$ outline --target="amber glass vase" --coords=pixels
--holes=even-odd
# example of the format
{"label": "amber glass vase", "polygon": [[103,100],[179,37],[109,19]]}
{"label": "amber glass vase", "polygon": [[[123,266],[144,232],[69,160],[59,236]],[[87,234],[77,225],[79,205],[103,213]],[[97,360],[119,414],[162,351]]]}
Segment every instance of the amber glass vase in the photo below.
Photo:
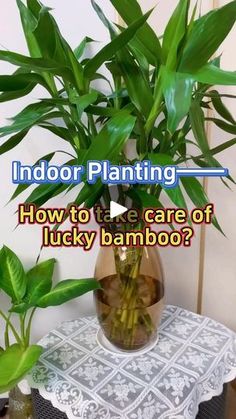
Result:
{"label": "amber glass vase", "polygon": [[159,255],[156,248],[120,247],[102,247],[97,260],[95,271],[95,278],[100,281],[101,289],[95,291],[95,296],[96,308],[99,322],[104,334],[111,344],[122,350],[131,351],[138,350],[145,347],[156,338],[164,303],[164,283],[162,267]]}
{"label": "amber glass vase", "polygon": [[22,393],[18,386],[17,386],[11,390],[9,394],[9,410],[8,414],[9,419],[34,419],[33,410],[32,399],[31,395],[26,395]]}

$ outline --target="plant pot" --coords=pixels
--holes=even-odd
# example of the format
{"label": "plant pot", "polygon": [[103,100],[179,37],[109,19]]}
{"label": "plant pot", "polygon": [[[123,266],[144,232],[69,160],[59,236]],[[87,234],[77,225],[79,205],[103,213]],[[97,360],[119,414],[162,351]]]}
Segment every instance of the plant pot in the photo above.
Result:
{"label": "plant pot", "polygon": [[18,386],[17,386],[11,390],[9,394],[9,419],[33,419],[33,412],[32,397],[30,393],[26,395],[22,393]]}
{"label": "plant pot", "polygon": [[95,277],[100,283],[102,288],[94,292],[97,314],[100,325],[105,336],[112,345],[122,350],[129,351],[136,351],[149,345],[157,336],[157,331],[160,321],[164,305],[164,281],[162,267],[159,255],[155,247],[143,248],[135,247],[131,248],[123,247],[102,247],[97,260],[95,271]]}

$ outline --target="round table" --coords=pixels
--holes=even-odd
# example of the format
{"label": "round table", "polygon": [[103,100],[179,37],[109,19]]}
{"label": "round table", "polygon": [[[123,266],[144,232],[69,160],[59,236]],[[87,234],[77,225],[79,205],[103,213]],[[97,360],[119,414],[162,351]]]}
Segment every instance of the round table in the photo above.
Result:
{"label": "round table", "polygon": [[105,351],[98,345],[96,337],[99,327],[96,317],[87,317],[64,323],[41,340],[40,344],[44,347],[44,352],[29,378],[31,387],[38,389],[41,396],[45,399],[50,400],[52,404],[71,419],[195,419],[201,403],[221,394],[225,383],[232,381],[236,376],[236,334],[224,326],[210,319],[174,306],[166,306],[159,331],[159,340],[155,348],[143,355],[131,357],[118,356]]}

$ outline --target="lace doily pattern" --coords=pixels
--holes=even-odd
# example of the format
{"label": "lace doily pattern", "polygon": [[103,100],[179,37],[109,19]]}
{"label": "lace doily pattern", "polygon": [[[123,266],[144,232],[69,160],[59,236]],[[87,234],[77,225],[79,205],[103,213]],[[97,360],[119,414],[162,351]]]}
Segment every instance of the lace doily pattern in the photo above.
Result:
{"label": "lace doily pattern", "polygon": [[44,398],[50,400],[55,407],[66,413],[69,419],[195,419],[200,403],[221,394],[224,383],[231,381],[236,377],[236,335],[224,326],[210,319],[173,306],[167,306],[163,314],[162,322],[159,331],[159,341],[155,348],[145,355],[125,358],[105,352],[97,343],[96,336],[99,326],[95,317],[88,317],[73,321],[64,323],[55,330],[49,333],[40,343],[45,349],[39,363],[35,366],[29,379],[32,387],[37,389]]}

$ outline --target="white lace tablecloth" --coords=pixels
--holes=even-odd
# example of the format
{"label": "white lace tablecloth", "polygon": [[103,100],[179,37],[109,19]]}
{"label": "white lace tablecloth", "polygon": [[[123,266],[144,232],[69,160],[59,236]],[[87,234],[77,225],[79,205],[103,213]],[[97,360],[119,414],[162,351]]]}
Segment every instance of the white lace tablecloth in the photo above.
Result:
{"label": "white lace tablecloth", "polygon": [[161,326],[159,332],[159,341],[156,347],[147,354],[141,356],[128,358],[120,357],[108,353],[99,347],[96,340],[96,335],[99,328],[96,318],[88,317],[73,321],[64,323],[45,337],[40,343],[45,349],[40,361],[33,370],[30,379],[30,383],[33,388],[38,388],[41,395],[46,399],[50,400],[55,407],[66,413],[69,419],[165,419],[195,419],[200,403],[222,393],[224,383],[231,381],[236,377],[236,335],[224,326],[210,319],[173,306],[167,306],[164,312]]}

